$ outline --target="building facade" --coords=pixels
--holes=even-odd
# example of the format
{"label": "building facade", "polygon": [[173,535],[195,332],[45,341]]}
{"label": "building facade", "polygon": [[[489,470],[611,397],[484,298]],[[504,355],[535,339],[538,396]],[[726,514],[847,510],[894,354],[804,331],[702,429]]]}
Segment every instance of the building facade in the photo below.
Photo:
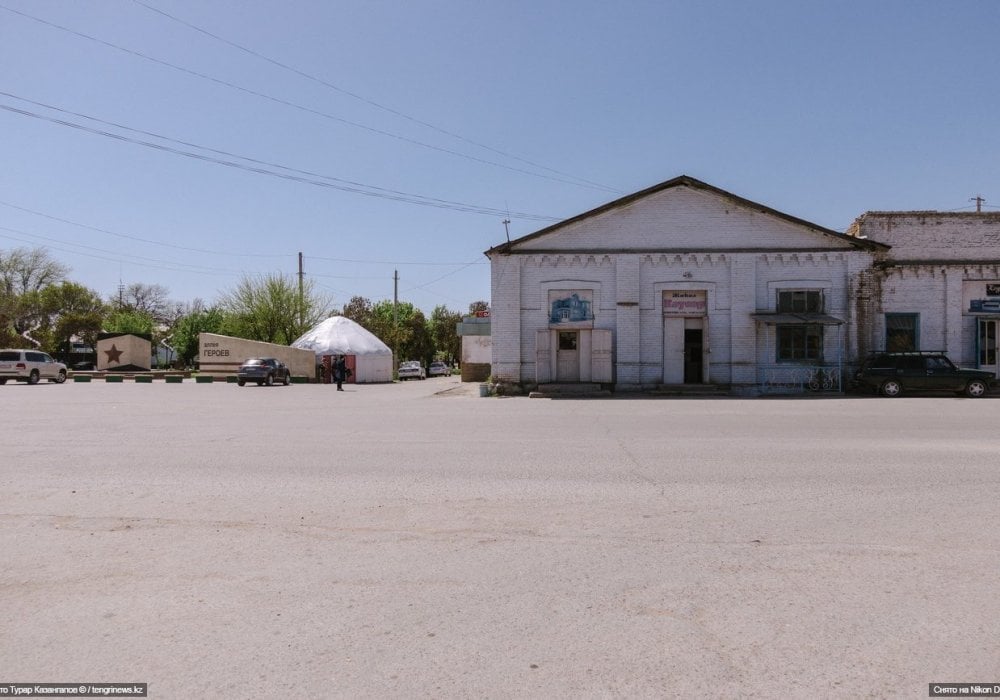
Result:
{"label": "building facade", "polygon": [[891,247],[877,253],[871,273],[872,311],[866,330],[859,339],[861,350],[914,350],[945,351],[956,364],[988,370],[1000,377],[997,339],[1000,328],[1000,213],[955,213],[917,211],[913,212],[868,212],[857,219],[847,232],[851,236],[876,240]]}
{"label": "building facade", "polygon": [[860,235],[848,236],[782,213],[683,175],[487,251],[492,273],[492,373],[494,380],[530,385],[554,383],[590,383],[615,386],[618,390],[641,390],[664,385],[718,384],[737,392],[807,385],[839,390],[845,364],[856,362],[859,333],[867,333],[869,307],[858,300],[869,298],[872,266],[888,247]]}

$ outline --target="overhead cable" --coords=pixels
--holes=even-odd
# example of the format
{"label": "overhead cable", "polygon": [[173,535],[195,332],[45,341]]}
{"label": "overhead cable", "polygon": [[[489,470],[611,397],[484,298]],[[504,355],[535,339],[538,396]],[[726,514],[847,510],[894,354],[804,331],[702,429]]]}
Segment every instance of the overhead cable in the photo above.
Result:
{"label": "overhead cable", "polygon": [[614,188],[557,170],[478,142],[390,107],[338,86],[318,77],[218,35],[140,0],[132,0],[137,4],[166,18],[264,61],[376,108],[469,144],[546,171],[576,180],[583,184],[613,192],[621,192]]}
{"label": "overhead cable", "polygon": [[184,73],[279,104],[374,133],[433,150],[469,160],[535,177],[581,186],[617,192],[604,186],[583,185],[579,183],[510,166],[422,142],[352,121],[260,92],[196,71],[173,64],[92,36],[2,5],[0,9],[4,10],[74,35]]}
{"label": "overhead cable", "polygon": [[[1,103],[0,109],[108,138],[244,171],[361,195],[429,207],[459,211],[495,217],[506,214],[503,210],[451,201],[443,200],[356,183],[329,176],[310,174],[303,176],[291,174],[300,171],[284,166],[270,165],[290,172],[286,173],[193,152],[134,138],[62,119],[55,118]],[[511,212],[510,216],[527,220],[554,222],[558,218],[521,212]],[[251,162],[262,162],[243,156],[230,156]],[[165,141],[180,143],[166,137],[156,136]],[[219,152],[199,146],[194,147],[210,152]],[[86,117],[98,122],[103,120]]]}

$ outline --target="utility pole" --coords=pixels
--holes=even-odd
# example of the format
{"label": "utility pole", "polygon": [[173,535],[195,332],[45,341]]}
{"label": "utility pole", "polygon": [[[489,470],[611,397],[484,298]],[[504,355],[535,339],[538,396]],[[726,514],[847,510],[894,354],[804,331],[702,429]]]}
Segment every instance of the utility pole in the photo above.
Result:
{"label": "utility pole", "polygon": [[505,218],[502,222],[505,228],[506,237],[508,246],[510,245],[509,228],[510,221],[509,218]]}
{"label": "utility pole", "polygon": [[398,274],[398,270],[394,270],[394,277],[393,318],[393,337],[394,353],[396,361],[398,362],[398,286],[399,277]]}
{"label": "utility pole", "polygon": [[986,200],[982,196],[978,195],[975,197],[969,199],[976,202],[976,213],[982,213],[982,205]]}
{"label": "utility pole", "polygon": [[303,252],[298,252],[298,268],[299,314],[299,321],[300,327],[304,326],[304,271]]}

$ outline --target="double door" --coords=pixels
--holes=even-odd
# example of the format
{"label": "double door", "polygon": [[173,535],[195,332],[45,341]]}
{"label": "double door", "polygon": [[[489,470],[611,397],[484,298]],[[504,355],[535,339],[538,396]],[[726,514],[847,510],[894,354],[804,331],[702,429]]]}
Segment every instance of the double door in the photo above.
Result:
{"label": "double door", "polygon": [[681,317],[664,317],[664,341],[663,384],[701,384],[707,381],[707,365],[705,361],[706,343],[704,317],[689,318]]}

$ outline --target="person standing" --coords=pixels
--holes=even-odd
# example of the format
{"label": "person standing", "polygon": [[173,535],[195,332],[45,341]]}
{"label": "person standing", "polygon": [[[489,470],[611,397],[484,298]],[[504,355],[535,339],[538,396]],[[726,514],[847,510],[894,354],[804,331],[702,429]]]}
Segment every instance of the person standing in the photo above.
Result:
{"label": "person standing", "polygon": [[338,355],[333,368],[332,368],[338,391],[343,391],[342,384],[345,379],[346,373],[346,359],[344,355]]}

